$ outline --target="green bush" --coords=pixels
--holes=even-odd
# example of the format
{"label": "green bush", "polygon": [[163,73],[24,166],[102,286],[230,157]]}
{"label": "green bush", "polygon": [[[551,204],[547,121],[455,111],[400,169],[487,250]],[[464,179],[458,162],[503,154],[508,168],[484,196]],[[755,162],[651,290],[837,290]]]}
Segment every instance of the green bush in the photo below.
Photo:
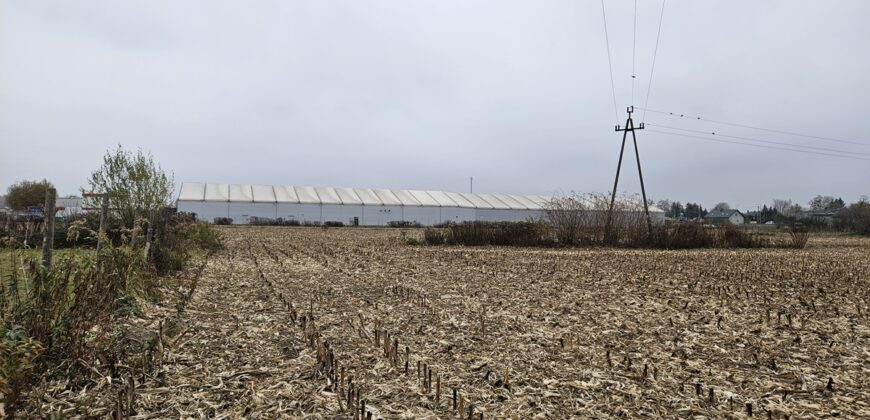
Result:
{"label": "green bush", "polygon": [[197,221],[188,227],[184,234],[188,243],[188,246],[208,251],[221,249],[223,246],[221,238],[221,233],[216,230],[208,223],[200,221]]}
{"label": "green bush", "polygon": [[160,274],[181,270],[194,251],[202,250],[208,251],[222,248],[220,233],[206,222],[198,221],[189,213],[177,213],[168,217],[163,227],[156,226],[155,229],[163,230],[159,240],[155,240],[151,253],[154,266]]}
{"label": "green bush", "polygon": [[42,353],[42,346],[39,342],[28,336],[20,327],[6,328],[0,324],[0,405],[7,407],[6,414],[11,418],[16,409],[16,404],[27,383],[28,378],[35,365],[37,357]]}

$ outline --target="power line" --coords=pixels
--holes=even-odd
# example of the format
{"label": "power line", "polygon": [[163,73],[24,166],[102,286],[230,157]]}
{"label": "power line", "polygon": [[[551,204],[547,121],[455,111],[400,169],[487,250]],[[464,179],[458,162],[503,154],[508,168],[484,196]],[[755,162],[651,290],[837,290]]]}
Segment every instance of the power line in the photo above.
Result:
{"label": "power line", "polygon": [[643,110],[645,110],[641,120],[642,123],[645,122],[646,108],[648,106],[654,72],[654,71],[659,44],[664,13],[666,0],[662,0],[662,7],[660,15],[660,20],[657,35],[650,75],[648,87],[646,98]]}
{"label": "power line", "polygon": [[637,0],[635,0],[634,3],[633,43],[632,56],[632,63],[631,86],[631,101],[630,105],[634,105],[635,90],[636,70],[636,44],[637,22]]}
{"label": "power line", "polygon": [[620,123],[619,122],[617,101],[616,98],[614,80],[612,63],[610,51],[609,40],[606,21],[606,14],[605,9],[604,0],[601,0],[602,13],[603,17],[605,37],[606,43],[611,85],[613,100],[615,119],[616,124]]}
{"label": "power line", "polygon": [[771,146],[748,143],[704,137],[695,135],[674,133],[652,129],[648,129],[648,131],[656,133],[682,137],[693,138],[709,141],[732,144],[742,145],[769,149],[790,151],[808,154],[829,156],[850,159],[866,161],[870,161],[870,159],[847,155],[809,151],[807,150],[794,149],[783,147]]}
{"label": "power line", "polygon": [[669,129],[715,136],[750,141],[793,147],[803,148],[837,153],[862,155],[870,157],[870,153],[855,152],[843,150],[834,149],[819,147],[800,145],[789,143],[766,140],[748,137],[736,136],[707,131],[688,129],[650,123],[646,123],[647,126],[652,126]]}
{"label": "power line", "polygon": [[641,108],[646,112],[650,112],[680,118],[685,118],[700,121],[743,128],[751,129],[801,137],[826,141],[865,146],[870,146],[868,143],[840,139],[799,133],[794,132],[735,123],[708,119],[697,116],[689,116],[689,115],[644,108]]}

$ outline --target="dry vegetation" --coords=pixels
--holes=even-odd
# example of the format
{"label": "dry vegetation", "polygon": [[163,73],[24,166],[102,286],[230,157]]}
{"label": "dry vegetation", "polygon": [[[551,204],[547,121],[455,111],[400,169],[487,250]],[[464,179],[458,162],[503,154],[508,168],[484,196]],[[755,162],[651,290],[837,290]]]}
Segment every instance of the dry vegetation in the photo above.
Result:
{"label": "dry vegetation", "polygon": [[[650,250],[427,247],[405,245],[397,229],[242,228],[224,227],[226,249],[213,254],[200,270],[191,270],[174,302],[143,309],[151,328],[160,330],[161,363],[125,399],[139,415],[170,417],[230,416],[352,418],[347,405],[372,413],[372,418],[451,418],[483,415],[487,418],[689,417],[743,417],[806,418],[840,415],[849,418],[870,417],[870,331],[868,291],[870,240],[846,236],[812,238],[806,249],[655,251]],[[42,398],[45,409],[84,404],[100,404],[74,392]]]}

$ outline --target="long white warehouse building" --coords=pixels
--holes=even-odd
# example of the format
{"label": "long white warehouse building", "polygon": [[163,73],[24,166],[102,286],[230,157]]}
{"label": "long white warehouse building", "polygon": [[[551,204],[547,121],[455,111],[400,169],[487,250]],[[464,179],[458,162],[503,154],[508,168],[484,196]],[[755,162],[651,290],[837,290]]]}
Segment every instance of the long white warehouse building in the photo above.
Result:
{"label": "long white warehouse building", "polygon": [[[416,222],[427,226],[447,222],[480,221],[519,221],[543,217],[543,209],[550,197],[535,195],[493,194],[391,189],[351,188],[194,183],[183,182],[177,202],[178,211],[195,213],[199,219],[211,222],[218,217],[231,218],[234,224],[247,224],[252,217],[322,223],[332,221],[341,222],[347,225],[385,226],[394,221]],[[650,208],[651,212],[656,211],[653,217],[658,219],[660,210]]]}

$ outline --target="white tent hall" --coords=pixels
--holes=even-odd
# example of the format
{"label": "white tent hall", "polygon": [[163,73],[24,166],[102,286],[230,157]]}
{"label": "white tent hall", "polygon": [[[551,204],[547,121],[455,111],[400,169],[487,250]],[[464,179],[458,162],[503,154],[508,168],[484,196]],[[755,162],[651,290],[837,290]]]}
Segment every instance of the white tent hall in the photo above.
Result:
{"label": "white tent hall", "polygon": [[[429,226],[445,222],[482,221],[521,221],[541,218],[549,197],[536,195],[492,194],[393,189],[294,186],[286,185],[279,186],[240,184],[218,184],[183,182],[176,204],[178,211],[195,213],[198,219],[211,222],[216,218],[230,218],[234,224],[248,224],[252,217],[271,219],[294,220],[304,223],[342,222],[346,225],[385,226],[391,222],[404,221]],[[660,209],[650,208],[654,221],[664,219]]]}

